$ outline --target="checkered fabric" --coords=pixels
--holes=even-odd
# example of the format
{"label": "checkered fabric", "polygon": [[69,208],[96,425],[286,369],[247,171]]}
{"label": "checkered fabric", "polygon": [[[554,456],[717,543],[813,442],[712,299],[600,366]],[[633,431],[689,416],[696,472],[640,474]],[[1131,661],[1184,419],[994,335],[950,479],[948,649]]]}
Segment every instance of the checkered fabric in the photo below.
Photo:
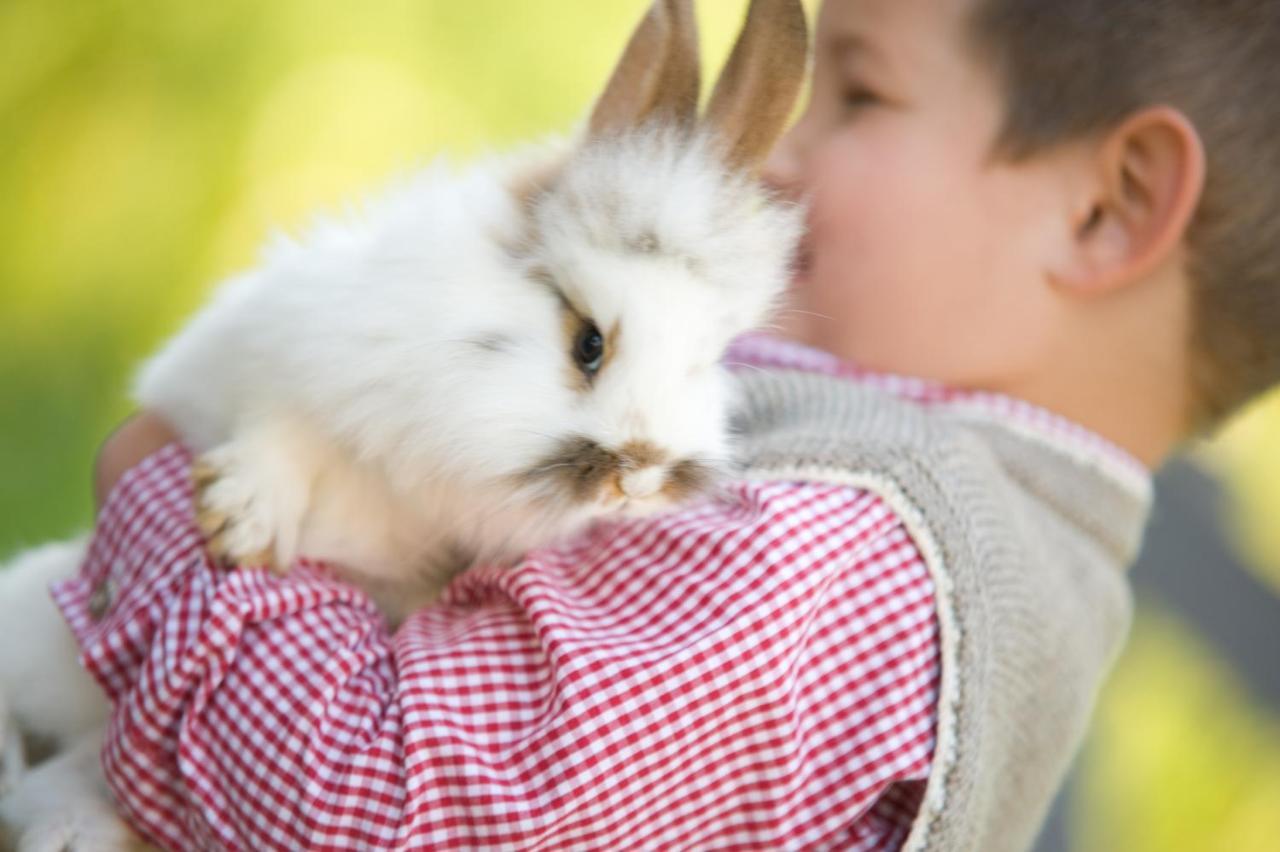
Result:
{"label": "checkered fabric", "polygon": [[56,588],[56,598],[82,644],[85,664],[115,702],[103,765],[129,820],[154,840],[174,849],[890,849],[900,845],[918,805],[931,759],[938,674],[937,631],[930,577],[897,517],[876,496],[843,486],[782,482],[737,484],[721,499],[661,517],[600,525],[574,544],[533,553],[514,569],[477,568],[455,581],[442,599],[389,636],[364,594],[305,560],[285,579],[257,571],[224,572],[207,560],[192,515],[187,452],[172,445],[127,474],[104,507],[82,576]]}

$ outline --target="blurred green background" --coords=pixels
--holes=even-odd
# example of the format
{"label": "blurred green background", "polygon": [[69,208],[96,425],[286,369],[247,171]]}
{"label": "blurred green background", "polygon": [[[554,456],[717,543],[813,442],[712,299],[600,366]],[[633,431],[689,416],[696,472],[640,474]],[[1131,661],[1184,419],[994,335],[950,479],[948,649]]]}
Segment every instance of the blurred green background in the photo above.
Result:
{"label": "blurred green background", "polygon": [[[569,128],[589,106],[646,0],[469,0],[394,0],[365,4],[291,0],[190,3],[143,0],[1,0],[0,7],[0,337],[0,554],[75,530],[89,522],[88,476],[96,444],[128,410],[128,378],[135,364],[200,303],[218,279],[253,263],[257,247],[271,229],[298,226],[315,208],[332,204],[444,151],[462,156]],[[1142,601],[1133,640],[1105,694],[1070,815],[1075,849],[1126,852],[1188,850],[1274,851],[1280,845],[1280,720],[1274,710],[1250,704],[1248,685],[1174,615]],[[1280,589],[1280,456],[1280,398],[1256,406],[1196,456],[1223,476],[1233,501],[1231,524],[1249,568]],[[726,54],[743,10],[742,0],[701,0],[704,54],[717,67]]]}

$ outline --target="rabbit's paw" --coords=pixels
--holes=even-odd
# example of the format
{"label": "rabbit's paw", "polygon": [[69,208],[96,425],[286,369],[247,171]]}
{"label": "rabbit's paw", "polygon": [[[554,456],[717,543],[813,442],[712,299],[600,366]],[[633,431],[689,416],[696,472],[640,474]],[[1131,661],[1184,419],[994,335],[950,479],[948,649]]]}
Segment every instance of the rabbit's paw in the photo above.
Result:
{"label": "rabbit's paw", "polygon": [[151,848],[118,815],[106,783],[99,757],[104,730],[96,729],[85,733],[76,743],[28,770],[13,790],[0,800],[0,839],[19,852],[135,852]]}
{"label": "rabbit's paw", "polygon": [[18,838],[15,847],[18,852],[138,852],[153,848],[143,841],[118,817],[102,809],[77,810],[73,807],[69,812],[25,832]]}
{"label": "rabbit's paw", "polygon": [[275,489],[264,471],[252,465],[252,460],[232,442],[200,456],[193,465],[192,474],[196,492],[197,523],[206,540],[208,554],[228,567],[243,566],[266,567],[279,573],[284,569],[277,558],[277,539],[280,523],[276,509]]}

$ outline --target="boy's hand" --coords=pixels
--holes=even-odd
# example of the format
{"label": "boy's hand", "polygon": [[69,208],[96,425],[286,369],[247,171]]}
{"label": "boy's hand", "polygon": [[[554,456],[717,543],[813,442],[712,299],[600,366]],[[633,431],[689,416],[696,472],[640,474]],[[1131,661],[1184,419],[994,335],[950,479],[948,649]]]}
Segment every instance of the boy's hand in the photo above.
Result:
{"label": "boy's hand", "polygon": [[94,480],[95,504],[100,508],[117,480],[130,468],[154,452],[179,439],[178,435],[168,423],[157,415],[144,411],[125,421],[103,444],[99,451],[95,465]]}

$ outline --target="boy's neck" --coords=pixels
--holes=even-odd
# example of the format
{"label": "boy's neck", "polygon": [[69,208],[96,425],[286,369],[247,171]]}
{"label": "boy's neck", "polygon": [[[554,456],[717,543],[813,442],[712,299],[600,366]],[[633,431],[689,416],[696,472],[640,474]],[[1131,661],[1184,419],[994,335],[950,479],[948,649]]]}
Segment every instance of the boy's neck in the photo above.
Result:
{"label": "boy's neck", "polygon": [[1043,386],[1000,388],[999,391],[1054,412],[1101,436],[1129,453],[1151,470],[1158,468],[1183,439],[1181,425],[1184,402],[1178,395],[1159,395],[1139,384],[1091,383],[1089,374],[1081,368],[1074,380],[1055,387]]}
{"label": "boy's neck", "polygon": [[1108,298],[1068,307],[1052,344],[1048,345],[1039,361],[1041,369],[990,388],[1051,410],[1089,429],[1132,454],[1151,469],[1158,468],[1186,437],[1189,376],[1188,320],[1190,290],[1180,272],[1167,270]]}

